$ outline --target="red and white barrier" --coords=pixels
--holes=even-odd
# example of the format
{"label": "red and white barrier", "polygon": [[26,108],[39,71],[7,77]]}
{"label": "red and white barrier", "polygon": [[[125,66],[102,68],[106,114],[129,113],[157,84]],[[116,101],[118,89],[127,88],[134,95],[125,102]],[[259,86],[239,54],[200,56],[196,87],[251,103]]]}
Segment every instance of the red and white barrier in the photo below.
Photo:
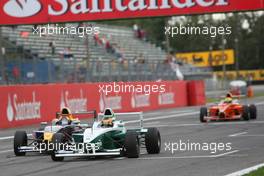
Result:
{"label": "red and white barrier", "polygon": [[[130,111],[149,111],[159,109],[180,107],[188,105],[187,82],[183,81],[164,81],[160,82],[131,82],[130,85],[165,85],[165,93],[153,93],[146,95],[143,93],[124,93],[126,92],[116,93],[112,92],[107,95],[99,91],[99,85],[107,84],[109,83],[94,83],[72,84],[60,84],[38,85],[28,85],[6,86],[0,87],[0,96],[1,100],[0,109],[0,128],[10,128],[19,126],[35,124],[44,121],[51,121],[55,116],[55,112],[59,111],[63,107],[68,107],[73,111],[83,111],[95,109],[99,112],[107,107],[111,107],[115,112]],[[193,92],[191,96],[196,96]]]}
{"label": "red and white barrier", "polygon": [[99,20],[127,18],[149,17],[162,16],[168,16],[183,15],[225,12],[245,11],[262,10],[264,7],[263,0],[238,1],[239,0],[170,0],[155,0],[143,1],[125,0],[121,1],[107,0],[84,0],[80,1],[60,0],[40,0],[30,1],[0,0],[0,16],[1,18],[0,25],[17,24],[38,24],[64,22],[90,21]]}

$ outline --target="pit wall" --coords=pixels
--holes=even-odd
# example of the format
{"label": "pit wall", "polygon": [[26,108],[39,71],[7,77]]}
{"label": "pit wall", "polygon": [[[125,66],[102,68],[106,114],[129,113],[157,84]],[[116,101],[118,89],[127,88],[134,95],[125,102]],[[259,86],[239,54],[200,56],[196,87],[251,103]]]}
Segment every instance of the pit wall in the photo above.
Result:
{"label": "pit wall", "polygon": [[45,121],[49,122],[55,117],[55,113],[59,111],[63,107],[68,107],[73,111],[85,111],[94,109],[98,112],[102,112],[104,108],[111,107],[116,112],[149,111],[161,109],[200,105],[205,104],[205,93],[203,81],[162,81],[160,82],[136,82],[124,83],[127,84],[137,86],[151,85],[156,85],[158,86],[165,85],[165,92],[163,93],[152,92],[151,94],[147,95],[143,93],[111,92],[106,95],[101,91],[99,86],[113,84],[111,83],[93,83],[71,84],[59,84],[37,85],[26,85],[4,86],[0,86],[0,97],[1,101],[0,108],[0,128],[10,128],[36,124]]}

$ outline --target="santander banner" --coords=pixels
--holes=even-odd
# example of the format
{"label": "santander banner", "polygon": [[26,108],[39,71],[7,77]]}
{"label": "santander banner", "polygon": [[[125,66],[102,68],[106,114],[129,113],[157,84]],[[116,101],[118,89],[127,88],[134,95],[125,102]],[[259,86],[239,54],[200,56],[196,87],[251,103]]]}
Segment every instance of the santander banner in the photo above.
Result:
{"label": "santander banner", "polygon": [[25,24],[48,23],[78,21],[100,20],[105,19],[134,18],[140,17],[163,16],[198,14],[218,12],[244,11],[255,10],[259,10],[264,8],[264,0],[1,0],[0,3],[0,25],[17,24]]}
{"label": "santander banner", "polygon": [[180,107],[188,105],[187,85],[187,81],[164,81],[160,82],[129,82],[130,86],[142,86],[146,85],[150,86],[154,85],[155,86],[164,85],[164,92],[153,92],[148,94],[131,92],[108,92],[108,94],[99,91],[99,85],[107,85],[107,83],[95,83],[73,84],[60,84],[38,85],[30,85],[4,86],[0,87],[0,97],[1,101],[0,108],[0,128],[10,128],[25,125],[29,125],[38,123],[44,121],[50,122],[55,117],[55,113],[59,111],[63,107],[69,107],[72,112],[81,112],[89,110],[97,110],[97,112],[102,112],[105,108],[110,107],[116,112],[145,111],[156,110],[156,109]]}

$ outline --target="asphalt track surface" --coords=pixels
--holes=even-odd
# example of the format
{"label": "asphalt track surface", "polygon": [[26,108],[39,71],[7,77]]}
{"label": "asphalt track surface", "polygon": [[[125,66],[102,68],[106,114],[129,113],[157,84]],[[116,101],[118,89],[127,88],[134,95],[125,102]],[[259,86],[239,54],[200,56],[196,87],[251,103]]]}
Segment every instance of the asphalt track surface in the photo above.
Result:
{"label": "asphalt track surface", "polygon": [[[143,149],[140,158],[136,159],[130,159],[122,157],[112,158],[67,158],[62,162],[53,162],[49,155],[41,155],[32,153],[28,154],[24,157],[15,157],[12,149],[13,141],[12,136],[17,129],[0,130],[0,176],[45,176],[49,175],[64,176],[80,175],[103,176],[115,175],[118,176],[210,176],[221,176],[262,163],[264,160],[264,97],[254,99],[248,100],[248,103],[256,103],[258,108],[258,119],[253,121],[219,122],[214,122],[203,124],[199,123],[198,113],[199,107],[194,107],[173,109],[151,112],[143,114],[146,121],[143,123],[148,127],[154,126],[159,128],[162,138],[162,150],[160,154],[152,155],[148,155]],[[196,151],[192,150],[182,151],[173,151],[166,148],[166,144],[179,143],[180,140],[189,143],[193,142],[202,144],[205,143],[231,143],[232,149],[227,151],[218,151],[214,153],[202,150]],[[128,119],[128,126],[135,125],[134,119]],[[36,127],[19,128],[30,132]]]}

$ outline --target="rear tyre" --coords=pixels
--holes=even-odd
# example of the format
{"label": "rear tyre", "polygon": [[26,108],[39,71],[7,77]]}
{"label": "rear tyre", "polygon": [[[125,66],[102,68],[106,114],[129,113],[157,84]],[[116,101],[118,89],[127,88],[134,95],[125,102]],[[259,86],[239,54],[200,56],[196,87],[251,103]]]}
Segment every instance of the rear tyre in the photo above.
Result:
{"label": "rear tyre", "polygon": [[19,151],[19,147],[23,146],[27,146],[27,133],[24,131],[16,131],[14,137],[14,152],[16,156],[25,156],[26,152],[21,152]]}
{"label": "rear tyre", "polygon": [[206,107],[202,107],[200,110],[200,122],[205,123],[206,122],[205,118],[208,114],[207,108]]}
{"label": "rear tyre", "polygon": [[253,104],[252,103],[249,107],[250,120],[251,119],[256,119],[257,117],[257,109],[255,105]]}
{"label": "rear tyre", "polygon": [[140,146],[139,142],[138,135],[137,133],[133,131],[134,132],[127,132],[125,138],[124,149],[125,147],[125,153],[128,158],[138,158],[140,153]]}
{"label": "rear tyre", "polygon": [[242,115],[242,119],[246,121],[250,120],[249,119],[249,107],[245,105],[243,105]]}
{"label": "rear tyre", "polygon": [[148,130],[146,134],[145,135],[145,143],[148,154],[156,154],[160,153],[161,145],[161,139],[159,130],[156,128],[148,128]]}
{"label": "rear tyre", "polygon": [[52,138],[52,144],[54,148],[54,149],[51,153],[51,159],[54,161],[63,161],[64,159],[64,157],[56,157],[56,152],[57,150],[61,150],[64,148],[57,148],[62,145],[59,145],[64,143],[64,135],[61,133],[55,133]]}

